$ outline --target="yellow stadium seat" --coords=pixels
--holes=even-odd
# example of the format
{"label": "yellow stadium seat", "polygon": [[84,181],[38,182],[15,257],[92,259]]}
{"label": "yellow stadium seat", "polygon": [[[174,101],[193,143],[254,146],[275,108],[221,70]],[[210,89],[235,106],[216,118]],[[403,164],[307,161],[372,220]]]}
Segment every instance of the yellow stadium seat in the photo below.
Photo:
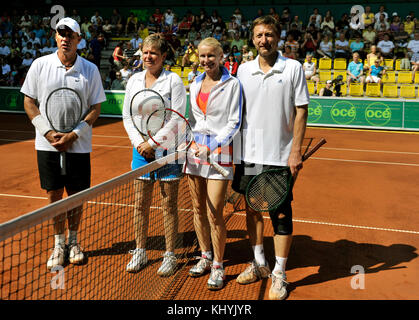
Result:
{"label": "yellow stadium seat", "polygon": [[364,92],[363,91],[363,85],[360,83],[351,83],[349,89],[349,95],[354,96],[363,96]]}
{"label": "yellow stadium seat", "polygon": [[400,71],[401,69],[401,59],[396,59],[395,68],[396,71]]}
{"label": "yellow stadium seat", "polygon": [[337,70],[346,70],[347,66],[346,59],[344,58],[338,58],[334,59],[334,69]]}
{"label": "yellow stadium seat", "polygon": [[341,87],[341,92],[342,96],[346,96],[347,94],[347,85],[345,84],[344,83]]}
{"label": "yellow stadium seat", "polygon": [[381,84],[373,83],[367,83],[366,86],[366,95],[368,96],[377,97],[381,96],[380,85]]}
{"label": "yellow stadium seat", "polygon": [[319,74],[320,81],[325,82],[332,79],[332,75],[330,70],[328,71],[323,71],[325,70],[321,71],[320,69]]}
{"label": "yellow stadium seat", "polygon": [[314,95],[315,93],[315,85],[314,81],[307,81],[308,89],[310,95]]}
{"label": "yellow stadium seat", "polygon": [[189,85],[189,82],[187,77],[183,77],[182,79],[184,86],[185,86]]}
{"label": "yellow stadium seat", "polygon": [[382,82],[385,83],[395,83],[396,81],[396,75],[395,71],[386,71],[383,77],[382,78]]}
{"label": "yellow stadium seat", "polygon": [[416,98],[416,89],[415,85],[402,84],[400,87],[400,97],[407,98]]}
{"label": "yellow stadium seat", "polygon": [[326,58],[320,58],[319,61],[319,69],[322,70],[330,70],[332,65],[332,59]]}
{"label": "yellow stadium seat", "polygon": [[192,67],[184,67],[183,75],[187,76],[192,70]]}
{"label": "yellow stadium seat", "polygon": [[419,72],[416,72],[415,75],[415,83],[419,83]]}
{"label": "yellow stadium seat", "polygon": [[409,71],[399,71],[398,74],[397,82],[400,83],[411,83],[412,79],[412,73]]}
{"label": "yellow stadium seat", "polygon": [[334,70],[334,73],[333,78],[335,79],[340,75],[342,75],[343,79],[343,81],[346,81],[347,77],[347,71],[345,70]]}
{"label": "yellow stadium seat", "polygon": [[383,86],[383,97],[393,98],[397,98],[398,96],[398,88],[397,84],[391,83],[384,83]]}
{"label": "yellow stadium seat", "polygon": [[394,70],[393,61],[393,59],[384,59],[384,66],[386,69],[387,70]]}

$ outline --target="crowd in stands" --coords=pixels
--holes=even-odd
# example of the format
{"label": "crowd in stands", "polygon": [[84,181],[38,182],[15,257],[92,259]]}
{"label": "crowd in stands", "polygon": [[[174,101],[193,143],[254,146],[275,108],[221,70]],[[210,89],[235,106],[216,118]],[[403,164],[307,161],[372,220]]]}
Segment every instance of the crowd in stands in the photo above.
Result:
{"label": "crowd in stands", "polygon": [[[223,47],[225,67],[235,76],[239,65],[253,59],[255,54],[250,33],[251,23],[255,18],[267,14],[273,15],[281,24],[281,39],[278,45],[282,55],[289,58],[299,60],[304,66],[308,79],[319,81],[312,63],[306,64],[308,59],[317,58],[345,58],[350,66],[356,52],[359,61],[365,61],[362,68],[367,71],[374,67],[376,59],[402,59],[402,68],[419,72],[419,20],[413,11],[401,18],[397,12],[388,13],[383,5],[374,13],[370,6],[366,6],[363,15],[347,12],[338,17],[329,10],[321,14],[316,7],[307,21],[303,21],[288,8],[278,12],[272,7],[267,12],[261,9],[255,10],[255,15],[245,17],[239,8],[235,9],[229,17],[221,17],[215,9],[210,13],[203,8],[194,13],[189,9],[185,15],[180,16],[170,8],[164,11],[158,8],[145,20],[141,20],[132,12],[125,18],[115,8],[110,16],[102,17],[98,10],[91,15],[81,17],[75,9],[68,15],[80,23],[82,34],[82,40],[79,45],[79,54],[101,67],[102,50],[107,49],[114,51],[109,59],[111,67],[104,77],[104,89],[123,90],[129,77],[133,74],[142,70],[142,41],[151,33],[162,33],[170,44],[166,64],[168,69],[177,66],[194,68],[196,77],[198,60],[197,47],[202,39],[210,36],[219,40]],[[23,82],[26,72],[34,59],[56,50],[54,33],[50,26],[50,13],[39,13],[35,8],[31,13],[27,10],[20,14],[16,10],[10,13],[5,11],[1,17],[0,34],[0,59],[2,66],[1,86],[19,86]],[[113,48],[108,48],[111,37],[130,40],[121,41]]]}

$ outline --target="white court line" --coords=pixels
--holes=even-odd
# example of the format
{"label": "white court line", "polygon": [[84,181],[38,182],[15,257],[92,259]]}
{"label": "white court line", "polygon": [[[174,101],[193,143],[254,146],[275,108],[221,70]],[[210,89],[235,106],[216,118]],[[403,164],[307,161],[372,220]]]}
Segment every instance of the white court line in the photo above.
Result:
{"label": "white court line", "polygon": [[344,151],[362,152],[381,153],[398,154],[402,154],[419,155],[419,152],[405,152],[397,151],[379,150],[360,149],[342,148],[323,147],[321,149],[327,150]]}
{"label": "white court line", "polygon": [[[341,227],[357,229],[361,229],[392,232],[404,233],[417,234],[419,235],[419,231],[415,231],[396,229],[384,228],[378,227],[362,226],[345,224],[341,224],[329,222],[325,222],[301,219],[293,219],[294,222],[312,224]],[[133,207],[133,205],[127,204],[123,204],[102,202],[88,201],[88,203],[93,204],[107,205],[112,206]],[[19,195],[9,194],[0,194],[0,196],[11,197],[15,197],[36,199],[40,199],[44,200],[48,198],[44,197],[40,197]],[[192,209],[178,209],[181,211],[192,212]],[[234,215],[243,216],[247,215],[243,213],[239,213],[235,212]],[[152,209],[161,209],[161,207],[149,207]],[[264,219],[271,219],[267,216],[263,216]]]}
{"label": "white court line", "polygon": [[[132,149],[132,146],[124,146],[106,145],[96,144],[92,144],[93,147],[99,147],[116,148],[127,148]],[[34,139],[28,140],[24,140],[6,139],[0,139],[0,141],[17,142],[29,142],[34,143]]]}
{"label": "white court line", "polygon": [[[10,130],[0,129],[0,132],[4,132],[21,133],[28,133],[35,134],[35,131],[14,130]],[[96,137],[113,138],[117,138],[128,139],[128,136],[118,136],[104,135],[100,135],[94,134],[91,136]]]}
{"label": "white court line", "polygon": [[[329,222],[314,221],[310,220],[294,219],[293,217],[293,222],[303,223],[314,224],[332,226],[349,228],[360,229],[374,230],[381,231],[395,232],[402,233],[418,234],[419,236],[419,231],[404,230],[398,229],[383,228],[379,227],[362,226],[345,224],[341,224]],[[246,216],[246,214],[242,213],[234,213],[235,215]],[[267,216],[263,216],[264,219],[269,219],[271,218]]]}
{"label": "white court line", "polygon": [[419,167],[419,164],[411,163],[388,162],[373,161],[363,160],[361,160],[341,159],[331,158],[311,157],[309,158],[312,159],[329,161],[337,161],[346,162],[361,163],[376,164],[391,165],[410,166],[414,166]]}

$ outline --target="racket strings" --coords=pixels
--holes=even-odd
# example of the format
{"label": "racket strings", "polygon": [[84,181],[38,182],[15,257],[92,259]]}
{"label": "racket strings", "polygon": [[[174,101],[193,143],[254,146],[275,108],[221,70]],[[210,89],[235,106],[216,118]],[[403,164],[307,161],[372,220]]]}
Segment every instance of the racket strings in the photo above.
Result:
{"label": "racket strings", "polygon": [[50,122],[52,127],[57,131],[62,132],[67,132],[72,131],[75,125],[77,125],[80,120],[82,113],[82,104],[80,99],[77,93],[71,90],[65,89],[61,89],[52,93],[49,97],[47,102],[46,109],[47,116]]}
{"label": "racket strings", "polygon": [[155,92],[151,90],[143,90],[136,93],[133,97],[131,101],[131,116],[137,129],[144,135],[147,135],[147,120],[152,113],[156,110],[164,108],[164,102],[161,96]]}
{"label": "racket strings", "polygon": [[249,187],[248,194],[248,198],[252,206],[256,210],[263,211],[267,211],[272,210],[279,206],[283,202],[287,196],[287,192],[290,181],[288,172],[284,170],[280,170],[282,171],[268,172],[264,173],[257,177]]}

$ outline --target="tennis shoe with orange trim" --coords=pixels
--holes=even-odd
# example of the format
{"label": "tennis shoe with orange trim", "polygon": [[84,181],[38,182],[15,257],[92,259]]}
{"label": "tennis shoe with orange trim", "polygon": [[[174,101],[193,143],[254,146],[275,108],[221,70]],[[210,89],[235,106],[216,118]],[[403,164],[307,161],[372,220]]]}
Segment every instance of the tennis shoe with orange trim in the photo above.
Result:
{"label": "tennis shoe with orange trim", "polygon": [[72,264],[81,264],[84,260],[84,255],[80,246],[76,243],[77,244],[73,244],[69,245],[69,262]]}
{"label": "tennis shoe with orange trim", "polygon": [[264,278],[268,278],[271,272],[268,266],[260,265],[254,260],[253,260],[247,268],[237,277],[236,281],[240,284],[249,284],[257,281]]}
{"label": "tennis shoe with orange trim", "polygon": [[272,300],[284,300],[287,296],[287,291],[286,286],[287,288],[288,283],[286,280],[286,276],[285,274],[281,272],[275,273],[273,272],[270,276],[272,280],[272,284],[270,289],[269,292],[269,299]]}
{"label": "tennis shoe with orange trim", "polygon": [[129,253],[133,255],[132,259],[131,260],[128,264],[126,268],[127,273],[128,272],[137,272],[141,270],[147,263],[148,261],[145,249],[138,249],[138,248],[134,250],[130,250]]}
{"label": "tennis shoe with orange trim", "polygon": [[47,262],[47,269],[50,270],[54,268],[59,266],[63,266],[65,259],[65,249],[64,247],[60,245],[56,245],[53,250],[53,252],[49,258]]}

